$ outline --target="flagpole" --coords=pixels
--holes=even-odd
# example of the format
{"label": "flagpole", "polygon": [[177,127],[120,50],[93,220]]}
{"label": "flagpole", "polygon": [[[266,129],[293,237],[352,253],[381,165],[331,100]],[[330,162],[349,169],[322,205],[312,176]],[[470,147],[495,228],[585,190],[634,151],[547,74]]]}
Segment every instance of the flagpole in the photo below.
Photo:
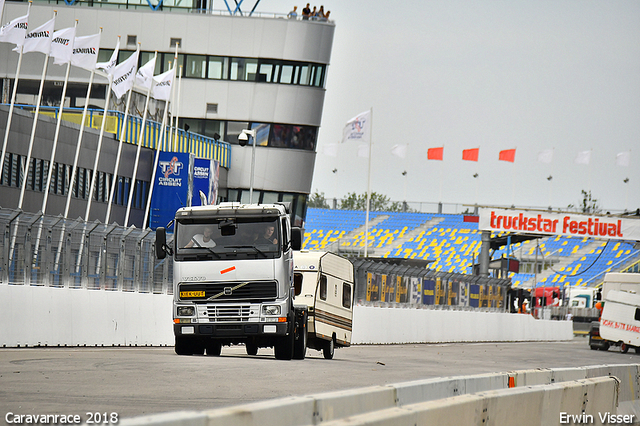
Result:
{"label": "flagpole", "polygon": [[[86,126],[85,124],[88,111],[92,86],[95,74],[95,65],[91,71],[88,86],[79,132],[76,147],[74,161],[72,169],[72,173],[69,184],[64,214],[64,218],[68,218],[73,187],[76,175],[76,171],[79,159],[79,155],[81,147],[83,135]],[[109,80],[108,90],[111,91],[111,79],[107,79]],[[100,34],[102,31],[102,26],[100,29]]]}
{"label": "flagpole", "polygon": [[[166,121],[168,116],[169,100],[165,101],[165,105],[159,138],[157,143],[155,156],[153,169],[152,169],[150,186],[145,209],[145,213],[142,225],[143,229],[149,226],[147,222],[149,218],[150,206],[154,187],[156,170],[157,170],[159,159],[159,154],[163,140],[166,126]],[[173,74],[172,78],[170,99],[173,99],[175,90],[175,82],[177,63],[178,48],[179,44],[176,44],[176,52],[174,58]]]}
{"label": "flagpole", "polygon": [[369,150],[368,167],[367,190],[366,207],[365,230],[365,244],[364,257],[367,259],[368,255],[369,223],[370,204],[371,194],[371,183],[372,143],[372,125],[373,109],[371,106],[370,110],[369,141]]}
{"label": "flagpole", "polygon": [[[108,224],[110,216],[115,190],[121,154],[123,143],[125,136],[125,131],[128,124],[128,115],[133,89],[133,85],[129,91],[127,98],[122,126],[121,128],[119,144],[116,159],[110,192],[105,219],[105,223]],[[140,50],[140,43],[138,43],[137,49]]]}
{"label": "flagpole", "polygon": [[[62,91],[61,99],[53,142],[52,150],[49,164],[46,188],[44,194],[41,212],[46,213],[46,211],[48,200],[49,190],[51,186],[51,182],[55,157],[59,136],[67,88],[71,65],[71,60],[70,57],[68,62]],[[77,28],[78,20],[75,20],[75,24],[74,28]]]}
{"label": "flagpole", "polygon": [[175,126],[175,138],[172,149],[174,153],[177,150],[178,134],[179,109],[181,92],[181,82],[183,69],[181,64],[179,67],[178,84],[178,89],[176,99],[176,103]]}
{"label": "flagpole", "polygon": [[[31,158],[37,125],[42,96],[48,63],[49,58],[49,54],[47,50],[44,62],[36,106],[28,150],[25,167],[25,171],[23,175],[23,180],[17,209],[22,209],[26,187],[30,170],[30,166]],[[54,10],[54,19],[58,12]]]}
{"label": "flagpole", "polygon": [[[16,70],[16,74],[14,80],[14,86],[12,91],[12,95],[10,103],[10,107],[8,115],[8,119],[5,131],[5,135],[3,143],[2,153],[2,157],[0,159],[0,182],[2,181],[2,177],[8,141],[15,101],[19,79],[23,54],[23,45],[20,45],[18,62]],[[29,14],[32,1],[30,0],[28,6],[27,17]]]}
{"label": "flagpole", "polygon": [[[132,177],[131,178],[131,185],[129,189],[128,199],[124,223],[124,227],[128,226],[129,218],[137,173],[142,142],[145,131],[146,122],[148,114],[148,107],[152,89],[154,84],[153,77],[153,69],[151,72],[151,80],[147,92],[143,114],[142,122],[139,135],[137,148]],[[157,50],[154,55],[154,68],[157,58]]]}

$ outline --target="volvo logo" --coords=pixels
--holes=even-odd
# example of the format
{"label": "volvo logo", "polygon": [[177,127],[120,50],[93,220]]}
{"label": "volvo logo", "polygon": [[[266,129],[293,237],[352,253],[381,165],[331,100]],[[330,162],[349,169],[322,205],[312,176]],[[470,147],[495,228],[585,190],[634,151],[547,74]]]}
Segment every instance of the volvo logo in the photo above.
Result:
{"label": "volvo logo", "polygon": [[232,293],[233,289],[230,287],[225,287],[224,290],[224,295],[228,296],[233,294]]}

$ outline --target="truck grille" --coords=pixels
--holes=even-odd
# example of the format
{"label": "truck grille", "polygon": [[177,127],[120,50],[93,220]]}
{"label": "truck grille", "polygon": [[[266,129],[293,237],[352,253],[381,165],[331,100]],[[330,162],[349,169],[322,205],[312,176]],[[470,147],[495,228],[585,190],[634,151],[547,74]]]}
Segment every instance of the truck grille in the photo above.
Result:
{"label": "truck grille", "polygon": [[229,306],[208,306],[206,309],[206,316],[208,316],[210,321],[217,322],[231,321],[236,322],[248,321],[250,316],[250,306],[235,306],[231,305]]}
{"label": "truck grille", "polygon": [[277,281],[251,281],[249,282],[231,282],[211,283],[183,284],[179,285],[179,294],[180,300],[222,302],[231,302],[244,301],[257,303],[276,299],[278,295]]}

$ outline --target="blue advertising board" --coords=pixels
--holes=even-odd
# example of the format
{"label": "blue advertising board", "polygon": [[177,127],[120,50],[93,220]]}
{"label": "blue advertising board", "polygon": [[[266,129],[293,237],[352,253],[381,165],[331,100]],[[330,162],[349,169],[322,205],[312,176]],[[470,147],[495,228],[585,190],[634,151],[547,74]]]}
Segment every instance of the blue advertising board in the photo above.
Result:
{"label": "blue advertising board", "polygon": [[435,280],[425,278],[423,282],[423,305],[435,305]]}
{"label": "blue advertising board", "polygon": [[193,165],[193,156],[187,153],[163,152],[159,152],[158,166],[154,174],[154,185],[151,203],[149,227],[152,229],[159,227],[166,227],[169,222],[174,219],[175,214],[178,209],[182,207],[189,206],[191,202],[190,178]]}
{"label": "blue advertising board", "polygon": [[[219,162],[210,159],[194,158],[193,179],[192,206],[205,205],[211,205],[216,203],[217,195],[217,179],[219,167]],[[203,197],[205,198],[205,203],[201,202]]]}

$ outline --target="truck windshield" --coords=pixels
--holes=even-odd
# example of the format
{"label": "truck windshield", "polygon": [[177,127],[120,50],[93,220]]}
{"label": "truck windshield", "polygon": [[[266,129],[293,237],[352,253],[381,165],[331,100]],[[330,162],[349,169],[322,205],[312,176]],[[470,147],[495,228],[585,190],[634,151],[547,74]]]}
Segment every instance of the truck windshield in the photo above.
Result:
{"label": "truck windshield", "polygon": [[232,218],[201,219],[190,219],[177,221],[175,232],[176,250],[176,260],[205,260],[229,258],[273,258],[278,257],[281,250],[281,234],[276,217],[262,218]]}

